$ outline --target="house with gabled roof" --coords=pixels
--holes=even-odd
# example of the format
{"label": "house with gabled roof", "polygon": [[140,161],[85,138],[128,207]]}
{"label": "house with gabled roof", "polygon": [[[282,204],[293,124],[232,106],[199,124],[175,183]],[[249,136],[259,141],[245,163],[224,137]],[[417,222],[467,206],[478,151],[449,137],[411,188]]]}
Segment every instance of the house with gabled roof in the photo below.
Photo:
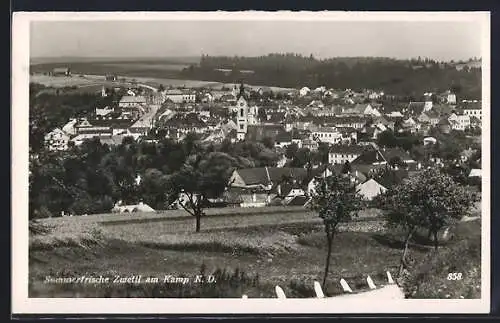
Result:
{"label": "house with gabled roof", "polygon": [[433,126],[437,125],[440,119],[440,118],[439,114],[435,111],[434,110],[430,110],[428,111],[422,112],[419,116],[417,120],[422,123],[428,123],[432,126]]}
{"label": "house with gabled roof", "polygon": [[361,184],[358,184],[356,187],[357,194],[359,194],[363,200],[367,201],[371,201],[376,197],[381,194],[382,194],[387,191],[387,188],[382,185],[375,180],[375,179],[372,178],[367,180]]}
{"label": "house with gabled roof", "polygon": [[274,137],[274,146],[278,148],[284,148],[292,144],[292,133],[290,132],[282,132],[280,133]]}
{"label": "house with gabled roof", "polygon": [[143,108],[146,104],[146,98],[143,96],[134,96],[128,95],[130,96],[124,96],[120,99],[118,107],[122,108]]}
{"label": "house with gabled roof", "polygon": [[44,136],[44,142],[47,147],[50,151],[63,151],[68,149],[68,144],[70,140],[70,138],[69,134],[58,128],[55,128],[55,129],[48,133]]}
{"label": "house with gabled roof", "polygon": [[476,117],[480,120],[482,119],[482,105],[481,101],[473,100],[475,101],[471,101],[463,102],[461,103],[459,108],[463,111],[463,114]]}
{"label": "house with gabled roof", "polygon": [[350,162],[354,160],[364,153],[367,149],[371,149],[367,146],[351,145],[334,145],[330,147],[329,156],[329,164],[343,164],[346,162]]}
{"label": "house with gabled roof", "polygon": [[361,104],[356,104],[353,106],[342,109],[342,114],[351,114],[366,115],[370,115],[376,117],[382,116],[381,115],[381,113],[374,107],[370,104],[366,103]]}

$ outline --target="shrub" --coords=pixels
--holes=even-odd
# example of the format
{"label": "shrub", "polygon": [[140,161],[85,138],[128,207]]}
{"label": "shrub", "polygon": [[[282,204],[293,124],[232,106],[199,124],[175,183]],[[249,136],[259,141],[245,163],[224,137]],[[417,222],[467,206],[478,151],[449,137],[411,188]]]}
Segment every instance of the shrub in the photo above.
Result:
{"label": "shrub", "polygon": [[[422,262],[407,272],[403,284],[405,294],[407,298],[480,298],[481,270],[481,240],[480,231],[473,233],[469,232],[472,229],[477,228],[477,224],[464,224],[456,230],[456,236],[455,243],[437,252],[431,252]],[[461,279],[448,280],[448,273],[461,273]],[[462,235],[468,231],[469,237]]]}

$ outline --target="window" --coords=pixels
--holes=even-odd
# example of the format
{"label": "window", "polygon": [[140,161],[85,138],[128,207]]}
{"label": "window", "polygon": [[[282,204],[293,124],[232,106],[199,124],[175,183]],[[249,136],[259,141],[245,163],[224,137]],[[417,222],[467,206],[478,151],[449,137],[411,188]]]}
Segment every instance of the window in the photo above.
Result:
{"label": "window", "polygon": [[243,130],[244,128],[244,124],[240,124],[240,130]]}
{"label": "window", "polygon": [[240,110],[240,116],[243,117],[244,115],[244,110],[242,107]]}

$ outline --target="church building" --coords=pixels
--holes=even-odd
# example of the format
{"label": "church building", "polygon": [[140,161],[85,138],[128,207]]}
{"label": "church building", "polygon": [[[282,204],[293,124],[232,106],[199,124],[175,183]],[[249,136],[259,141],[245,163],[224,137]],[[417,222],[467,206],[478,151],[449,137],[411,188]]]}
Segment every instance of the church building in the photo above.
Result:
{"label": "church building", "polygon": [[245,93],[243,84],[241,84],[239,93],[237,96],[237,100],[236,104],[237,110],[237,140],[244,140],[247,133],[248,125],[255,125],[259,123],[258,118],[258,107],[256,106],[249,107],[248,101]]}

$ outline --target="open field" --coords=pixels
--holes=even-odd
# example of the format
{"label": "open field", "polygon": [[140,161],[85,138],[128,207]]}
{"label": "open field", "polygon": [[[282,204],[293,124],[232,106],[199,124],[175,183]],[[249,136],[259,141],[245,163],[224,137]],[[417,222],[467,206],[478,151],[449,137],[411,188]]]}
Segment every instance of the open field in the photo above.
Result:
{"label": "open field", "polygon": [[[137,60],[114,60],[110,59],[97,61],[83,59],[79,61],[75,58],[71,60],[49,61],[34,62],[30,67],[30,72],[35,74],[31,76],[31,81],[43,84],[49,86],[80,86],[80,82],[73,79],[79,75],[98,75],[103,76],[107,74],[114,74],[120,78],[125,78],[129,81],[133,79],[145,84],[157,87],[161,84],[166,87],[170,86],[177,87],[187,87],[191,88],[204,87],[219,89],[223,87],[232,87],[238,84],[206,81],[190,80],[177,79],[179,71],[188,66],[195,63],[192,58],[175,58],[163,60],[153,59],[147,60],[143,59]],[[51,72],[55,67],[67,66],[72,70],[73,77],[69,78],[62,77],[52,78],[42,74]],[[277,87],[269,87],[274,91],[287,91],[292,89]],[[248,85],[256,90],[262,86]]]}
{"label": "open field", "polygon": [[174,77],[182,69],[189,66],[190,63],[180,61],[170,60],[118,60],[100,61],[81,61],[59,62],[54,62],[34,64],[30,65],[30,70],[35,73],[51,72],[55,68],[63,66],[70,68],[73,74],[95,74],[99,75],[112,74],[116,74],[122,76],[139,76],[143,75],[155,77]]}
{"label": "open field", "polygon": [[[210,215],[202,219],[202,232],[194,234],[194,218],[184,215],[179,211],[167,211],[163,214],[109,215],[48,219],[40,222],[51,226],[50,233],[30,237],[30,297],[153,297],[175,297],[186,296],[197,297],[201,291],[191,286],[153,285],[95,285],[42,283],[47,276],[56,277],[135,275],[159,277],[166,275],[195,276],[203,265],[208,273],[225,269],[231,272],[236,270],[258,278],[259,283],[227,286],[213,294],[225,297],[239,297],[244,292],[250,297],[274,297],[274,286],[279,283],[289,297],[309,297],[313,296],[312,281],[321,280],[326,252],[326,246],[322,224],[314,214],[296,208],[284,213],[283,207],[269,208],[267,214],[259,214],[256,210],[246,209],[252,213],[243,214],[241,210],[231,210],[235,215],[218,215],[215,208]],[[366,212],[362,220],[342,227],[334,242],[329,282],[325,292],[330,296],[342,293],[339,282],[340,277],[346,279],[355,291],[366,290],[365,275],[370,275],[377,285],[385,283],[385,270],[396,274],[401,253],[401,233],[392,231],[387,235],[372,209]],[[480,254],[477,249],[470,249],[469,239],[475,243],[480,235],[480,221],[469,221],[459,225],[453,240],[441,247],[441,253],[464,253],[456,248],[465,248],[474,254],[473,262],[462,261],[454,265],[458,271],[462,263],[469,265],[464,271],[476,275],[467,278],[467,285],[463,284],[451,294],[457,298],[464,295],[469,298],[479,297],[478,288],[468,289],[471,284],[478,285],[477,271],[480,265]],[[411,246],[411,255],[417,265],[431,256],[429,246],[414,242]],[[442,290],[436,295],[444,298],[454,288],[445,277],[434,277],[434,284],[440,284]],[[427,282],[423,282],[417,295],[424,297]]]}
{"label": "open field", "polygon": [[91,92],[101,91],[102,86],[108,87],[112,87],[119,86],[120,82],[106,81],[104,77],[96,78],[98,77],[84,77],[74,76],[70,77],[58,76],[52,76],[40,74],[35,74],[30,76],[30,82],[41,84],[50,87],[71,87],[76,86],[80,90]]}

